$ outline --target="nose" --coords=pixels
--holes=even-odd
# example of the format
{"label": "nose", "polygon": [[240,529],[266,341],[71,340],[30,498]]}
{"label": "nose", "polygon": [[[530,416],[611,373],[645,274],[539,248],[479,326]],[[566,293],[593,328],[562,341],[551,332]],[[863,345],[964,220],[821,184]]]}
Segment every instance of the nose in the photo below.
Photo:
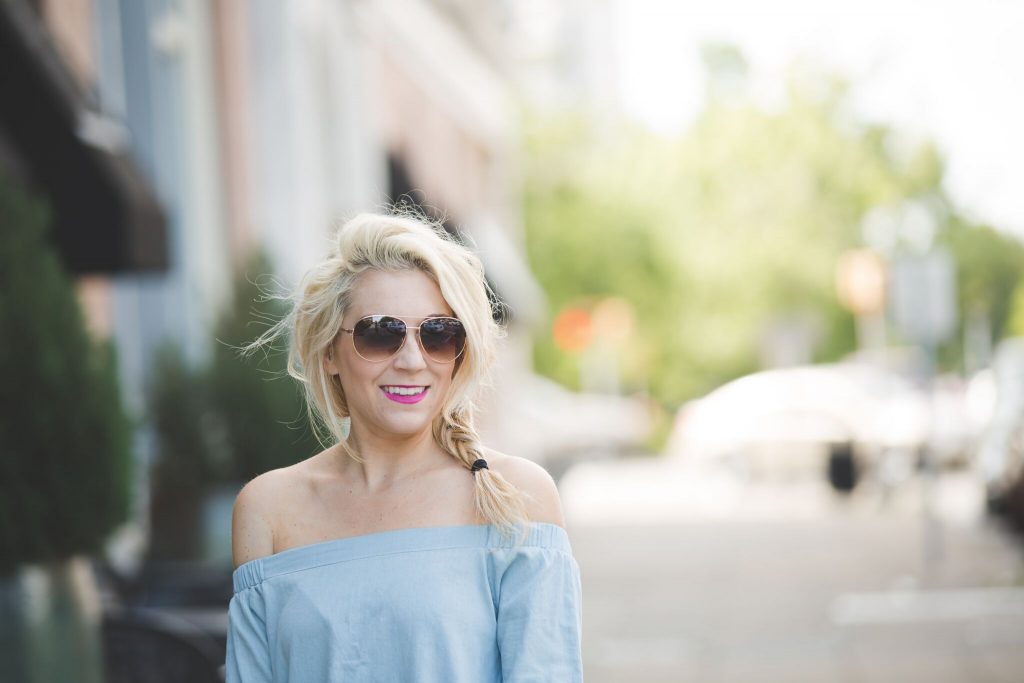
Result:
{"label": "nose", "polygon": [[414,329],[409,329],[405,340],[395,359],[395,367],[399,369],[414,371],[421,370],[427,366],[426,360],[424,356],[418,336],[418,331]]}

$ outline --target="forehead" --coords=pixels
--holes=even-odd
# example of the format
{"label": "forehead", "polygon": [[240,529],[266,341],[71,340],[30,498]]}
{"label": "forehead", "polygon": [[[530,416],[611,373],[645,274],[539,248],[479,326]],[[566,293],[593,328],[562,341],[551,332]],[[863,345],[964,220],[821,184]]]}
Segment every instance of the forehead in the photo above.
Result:
{"label": "forehead", "polygon": [[384,270],[370,270],[363,273],[356,284],[352,295],[349,313],[346,317],[361,317],[373,314],[386,314],[410,317],[424,317],[436,314],[452,315],[452,311],[444,299],[438,286],[428,275],[419,270],[388,271]]}

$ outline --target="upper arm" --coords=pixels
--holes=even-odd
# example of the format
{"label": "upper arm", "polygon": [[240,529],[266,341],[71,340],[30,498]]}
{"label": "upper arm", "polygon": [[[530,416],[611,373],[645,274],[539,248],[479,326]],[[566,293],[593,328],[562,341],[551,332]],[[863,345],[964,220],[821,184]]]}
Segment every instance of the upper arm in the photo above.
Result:
{"label": "upper arm", "polygon": [[526,495],[526,510],[530,521],[551,523],[564,527],[565,522],[557,486],[549,473],[537,463],[522,457],[503,455],[498,458],[496,470],[507,480]]}
{"label": "upper arm", "polygon": [[[558,544],[542,545],[526,546],[507,550],[508,562],[501,573],[497,610],[497,635],[503,681],[509,682],[548,681],[579,683],[583,681],[581,645],[582,621],[582,593],[579,570],[569,548]],[[494,469],[529,496],[528,514],[531,520],[565,526],[555,480],[540,466],[526,459],[506,456],[495,460],[497,465]],[[549,538],[564,538],[558,534]]]}
{"label": "upper arm", "polygon": [[273,498],[272,491],[274,485],[272,473],[267,473],[257,477],[244,486],[236,498],[232,515],[232,547],[233,563],[235,567],[251,560],[273,554],[273,528],[270,522],[270,502]]}

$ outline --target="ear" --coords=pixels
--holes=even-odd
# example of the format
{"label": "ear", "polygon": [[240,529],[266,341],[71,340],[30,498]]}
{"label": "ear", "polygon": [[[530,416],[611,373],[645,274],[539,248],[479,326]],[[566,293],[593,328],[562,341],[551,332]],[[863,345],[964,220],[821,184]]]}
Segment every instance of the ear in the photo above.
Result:
{"label": "ear", "polygon": [[324,369],[328,372],[329,375],[337,375],[341,373],[334,361],[334,351],[333,346],[328,346],[325,354],[323,360]]}

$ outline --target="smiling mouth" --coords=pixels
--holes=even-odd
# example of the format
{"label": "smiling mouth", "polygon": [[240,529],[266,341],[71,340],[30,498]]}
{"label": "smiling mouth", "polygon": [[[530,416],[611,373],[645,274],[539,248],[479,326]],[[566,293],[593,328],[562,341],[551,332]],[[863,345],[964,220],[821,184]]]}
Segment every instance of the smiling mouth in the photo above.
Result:
{"label": "smiling mouth", "polygon": [[430,386],[413,386],[391,385],[386,385],[380,387],[386,397],[392,401],[404,404],[412,404],[417,403],[425,398]]}

